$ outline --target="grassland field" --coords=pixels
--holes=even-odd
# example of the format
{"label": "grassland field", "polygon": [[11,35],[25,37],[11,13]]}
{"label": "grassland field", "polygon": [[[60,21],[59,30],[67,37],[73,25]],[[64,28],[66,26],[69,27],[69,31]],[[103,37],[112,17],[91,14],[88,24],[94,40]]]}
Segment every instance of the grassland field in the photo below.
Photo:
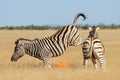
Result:
{"label": "grassland field", "polygon": [[[73,47],[69,47],[65,53],[61,56],[54,58],[51,59],[52,66],[53,68],[49,70],[43,68],[43,64],[42,61],[27,55],[25,55],[16,62],[14,63],[10,61],[10,59],[13,53],[15,45],[14,42],[19,38],[25,38],[30,39],[39,38],[39,39],[50,36],[56,32],[56,30],[0,30],[0,80],[120,80],[120,29],[116,30],[112,29],[113,30],[106,29],[104,30],[100,30],[98,31],[100,39],[101,39],[104,44],[105,48],[105,54],[106,68],[103,70],[100,69],[96,70],[95,70],[91,60],[89,60],[88,67],[87,69],[83,69],[82,62],[83,62],[82,58],[83,59],[82,55],[81,46]],[[80,34],[83,39],[84,39],[87,37],[88,33],[89,30],[81,30],[80,28]],[[65,62],[67,66],[60,68],[61,67],[56,67],[53,65],[62,61]]]}

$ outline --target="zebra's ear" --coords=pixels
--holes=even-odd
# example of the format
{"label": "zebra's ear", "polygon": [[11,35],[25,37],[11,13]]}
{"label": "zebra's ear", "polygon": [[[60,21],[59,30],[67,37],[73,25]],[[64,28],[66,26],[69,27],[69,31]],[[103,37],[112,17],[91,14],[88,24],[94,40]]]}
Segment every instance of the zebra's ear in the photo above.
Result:
{"label": "zebra's ear", "polygon": [[99,27],[97,27],[96,30],[97,31],[101,28]]}
{"label": "zebra's ear", "polygon": [[91,26],[90,28],[89,26],[89,30],[92,30]]}
{"label": "zebra's ear", "polygon": [[23,43],[18,40],[15,42],[15,44],[20,46],[24,46],[24,43]]}
{"label": "zebra's ear", "polygon": [[19,42],[19,40],[15,41],[15,44],[18,44]]}
{"label": "zebra's ear", "polygon": [[15,44],[17,44],[17,41],[15,41]]}

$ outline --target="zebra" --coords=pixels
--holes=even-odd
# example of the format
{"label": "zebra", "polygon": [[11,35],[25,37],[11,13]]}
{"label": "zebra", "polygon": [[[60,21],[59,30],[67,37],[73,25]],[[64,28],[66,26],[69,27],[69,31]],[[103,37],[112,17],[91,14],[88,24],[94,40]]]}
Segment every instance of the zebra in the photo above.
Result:
{"label": "zebra", "polygon": [[83,21],[84,19],[85,21],[86,17],[83,13],[79,13],[74,17],[73,24],[62,27],[55,33],[52,35],[48,37],[41,39],[35,38],[37,39],[32,40],[21,38],[20,38],[15,41],[15,45],[16,45],[14,49],[14,52],[11,58],[11,61],[14,62],[16,61],[25,54],[27,54],[34,57],[39,59],[43,61],[44,65],[44,67],[51,68],[50,58],[52,57],[56,57],[61,55],[65,52],[69,45],[70,46],[77,46],[81,44],[82,42],[82,40],[79,34],[79,32],[77,28],[75,27],[75,23],[80,15],[81,16],[83,17]]}
{"label": "zebra", "polygon": [[89,29],[90,31],[87,39],[83,42],[82,46],[83,58],[83,65],[85,69],[88,62],[88,59],[92,58],[91,59],[93,64],[96,69],[98,68],[96,61],[97,58],[98,62],[99,60],[100,66],[102,69],[105,68],[105,64],[104,57],[105,48],[104,48],[103,44],[99,38],[97,31],[101,28],[93,26],[92,29],[90,26]]}

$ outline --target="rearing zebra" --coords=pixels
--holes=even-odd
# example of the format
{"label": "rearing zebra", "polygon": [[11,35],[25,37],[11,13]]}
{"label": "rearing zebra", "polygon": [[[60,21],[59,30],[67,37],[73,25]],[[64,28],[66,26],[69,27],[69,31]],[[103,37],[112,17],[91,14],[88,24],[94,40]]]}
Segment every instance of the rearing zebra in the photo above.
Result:
{"label": "rearing zebra", "polygon": [[26,53],[29,55],[39,59],[43,61],[45,66],[46,67],[47,67],[51,68],[50,59],[52,57],[56,57],[62,55],[66,50],[68,46],[76,46],[81,44],[82,43],[81,38],[79,35],[79,31],[78,30],[75,26],[75,23],[80,15],[81,16],[84,18],[85,21],[86,18],[84,14],[80,13],[76,15],[74,19],[73,24],[66,26],[63,27],[59,29],[56,33],[49,37],[41,39],[37,39],[31,40],[21,38],[16,41],[15,43],[16,45],[14,49],[14,52],[11,58],[11,61],[16,61]]}
{"label": "rearing zebra", "polygon": [[90,30],[88,38],[83,42],[82,46],[82,50],[84,59],[83,61],[84,69],[86,66],[89,58],[91,58],[93,65],[94,63],[95,68],[99,68],[98,67],[96,63],[96,60],[97,58],[100,64],[100,67],[103,68],[105,67],[104,54],[104,47],[101,41],[101,40],[98,39],[97,29],[98,31],[99,29],[99,27],[97,27],[93,26],[95,27],[90,28],[92,27],[89,27]]}

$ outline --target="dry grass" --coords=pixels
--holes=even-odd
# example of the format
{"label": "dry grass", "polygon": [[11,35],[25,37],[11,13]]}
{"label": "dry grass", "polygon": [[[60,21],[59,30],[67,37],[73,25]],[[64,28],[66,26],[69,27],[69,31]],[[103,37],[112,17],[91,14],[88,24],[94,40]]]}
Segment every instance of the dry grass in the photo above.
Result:
{"label": "dry grass", "polygon": [[[51,61],[53,65],[53,69],[49,70],[44,69],[43,66],[42,61],[39,60],[26,55],[17,61],[19,62],[13,63],[10,60],[15,45],[14,44],[15,40],[21,37],[24,38],[33,39],[37,37],[37,38],[41,38],[46,37],[51,35],[56,31],[54,30],[43,30],[45,31],[32,30],[28,31],[24,30],[19,31],[13,30],[14,31],[6,30],[0,30],[0,80],[119,80],[120,78],[120,30],[100,30],[99,33],[100,38],[103,42],[105,46],[106,50],[105,55],[106,65],[106,69],[104,70],[99,70],[101,69],[95,70],[94,68],[91,62],[92,61],[89,61],[88,68],[85,70],[82,65],[82,59],[81,46],[75,47],[69,47],[64,55],[61,56],[56,58],[52,58]],[[80,33],[83,38],[84,38],[88,35],[88,31],[82,30],[80,30]],[[59,68],[55,66],[57,66],[61,65],[62,63],[62,67]]]}

